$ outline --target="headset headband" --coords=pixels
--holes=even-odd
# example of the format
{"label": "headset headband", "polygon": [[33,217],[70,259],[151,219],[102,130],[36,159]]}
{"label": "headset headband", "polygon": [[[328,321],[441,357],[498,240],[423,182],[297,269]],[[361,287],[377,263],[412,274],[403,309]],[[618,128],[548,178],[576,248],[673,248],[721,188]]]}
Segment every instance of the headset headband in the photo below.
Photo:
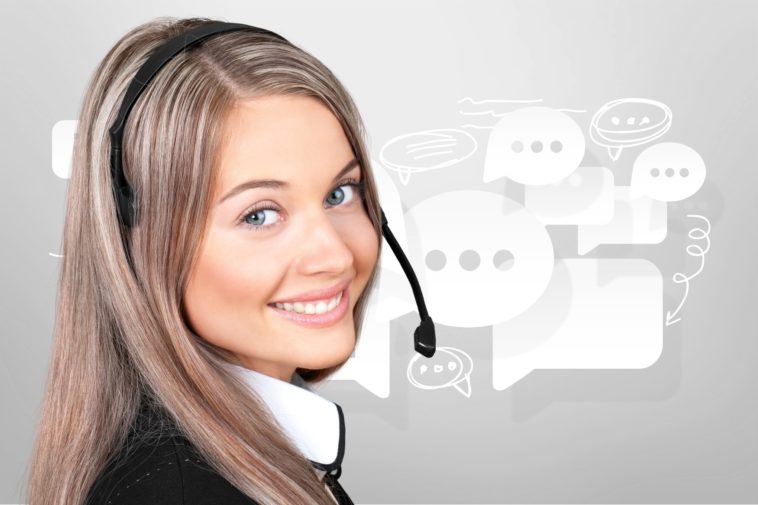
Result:
{"label": "headset headband", "polygon": [[[239,23],[213,22],[196,27],[170,39],[154,51],[133,78],[126,92],[117,117],[109,130],[111,142],[110,149],[110,160],[113,189],[119,220],[125,228],[133,227],[138,221],[139,214],[135,194],[125,177],[122,164],[122,144],[125,125],[129,114],[142,93],[161,68],[176,55],[188,48],[196,45],[209,37],[222,33],[244,30],[271,35],[287,43],[285,38],[274,32],[261,28]],[[421,322],[414,332],[414,349],[425,357],[431,358],[436,350],[436,338],[434,324],[426,309],[419,283],[407,258],[390,230],[383,210],[381,210],[382,230],[384,236],[397,258],[411,285]],[[136,275],[124,231],[122,230],[122,239],[128,262]]]}

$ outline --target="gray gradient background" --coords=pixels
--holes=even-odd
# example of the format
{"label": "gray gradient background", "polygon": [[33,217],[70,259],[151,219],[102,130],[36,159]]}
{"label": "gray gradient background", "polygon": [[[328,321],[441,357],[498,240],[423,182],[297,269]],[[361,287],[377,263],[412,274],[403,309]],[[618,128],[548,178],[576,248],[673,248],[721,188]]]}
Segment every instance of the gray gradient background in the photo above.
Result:
{"label": "gray gradient background", "polygon": [[[367,3],[361,8],[348,3],[262,2],[77,2],[4,2],[0,4],[1,106],[2,205],[0,384],[0,502],[18,503],[18,483],[31,447],[50,350],[58,261],[49,252],[59,253],[66,184],[51,171],[51,128],[56,121],[76,118],[86,82],[105,53],[129,28],[157,16],[206,16],[258,25],[278,31],[327,63],[353,94],[368,126],[373,157],[390,137],[419,130],[455,127],[471,120],[458,114],[458,99],[542,99],[542,106],[588,110],[573,116],[585,131],[593,112],[605,102],[622,97],[644,97],[664,102],[673,110],[673,127],[661,140],[689,144],[703,156],[708,170],[705,186],[689,200],[712,221],[711,244],[703,273],[694,280],[679,323],[665,328],[663,354],[653,366],[642,370],[537,370],[503,392],[491,389],[491,328],[461,329],[438,325],[438,344],[462,347],[475,359],[470,399],[451,388],[432,391],[417,390],[404,378],[418,316],[412,312],[392,322],[391,397],[383,401],[352,382],[327,384],[323,394],[344,407],[348,438],[341,482],[357,503],[607,503],[758,503],[758,333],[756,329],[756,176],[758,3],[743,1],[551,1]],[[685,253],[684,209],[669,211],[669,237],[659,245],[599,247],[597,257],[644,257],[656,262],[664,276],[664,311],[678,305],[683,289],[670,280],[673,272],[695,270]],[[484,185],[479,179],[482,158],[474,156],[464,166],[416,175],[399,190],[405,207],[444,191],[463,188],[502,191],[504,180]],[[576,241],[572,227],[550,227],[557,256],[576,257]],[[629,184],[629,167],[638,147],[615,163],[616,184]],[[606,152],[588,141],[586,164],[608,162]]]}

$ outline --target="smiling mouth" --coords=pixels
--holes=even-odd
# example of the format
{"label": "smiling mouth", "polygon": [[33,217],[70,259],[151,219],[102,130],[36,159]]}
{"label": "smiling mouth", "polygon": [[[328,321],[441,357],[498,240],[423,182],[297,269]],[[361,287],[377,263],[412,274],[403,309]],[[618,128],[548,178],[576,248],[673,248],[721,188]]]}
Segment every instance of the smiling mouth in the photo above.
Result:
{"label": "smiling mouth", "polygon": [[344,280],[340,283],[330,288],[315,290],[297,295],[289,299],[283,300],[279,300],[269,303],[269,305],[275,305],[277,302],[282,304],[287,303],[293,304],[298,303],[304,304],[311,303],[316,303],[320,301],[328,302],[328,301],[347,289],[353,280],[353,278]]}
{"label": "smiling mouth", "polygon": [[[350,306],[349,293],[347,286],[342,292],[338,294],[339,300],[337,304],[326,307],[326,312],[316,313],[313,304],[305,309],[311,312],[298,312],[277,307],[276,303],[268,304],[277,314],[299,325],[311,328],[326,328],[336,324],[344,318],[349,311]],[[288,303],[291,309],[293,307]],[[300,308],[306,308],[300,305]]]}
{"label": "smiling mouth", "polygon": [[[306,315],[329,312],[341,302],[346,293],[347,287],[332,297],[315,300],[297,301],[273,302],[267,305],[276,308]],[[316,311],[321,310],[321,312]]]}

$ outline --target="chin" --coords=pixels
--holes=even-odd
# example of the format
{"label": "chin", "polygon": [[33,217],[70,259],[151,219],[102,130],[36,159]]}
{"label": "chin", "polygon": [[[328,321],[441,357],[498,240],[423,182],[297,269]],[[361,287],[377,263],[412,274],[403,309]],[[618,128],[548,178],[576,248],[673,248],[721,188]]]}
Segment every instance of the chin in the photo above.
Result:
{"label": "chin", "polygon": [[333,367],[341,364],[349,359],[354,351],[355,347],[355,339],[351,338],[349,342],[346,342],[346,345],[337,348],[333,347],[328,348],[328,352],[320,353],[316,355],[311,355],[310,359],[306,359],[299,365],[301,368],[316,369],[323,369]]}

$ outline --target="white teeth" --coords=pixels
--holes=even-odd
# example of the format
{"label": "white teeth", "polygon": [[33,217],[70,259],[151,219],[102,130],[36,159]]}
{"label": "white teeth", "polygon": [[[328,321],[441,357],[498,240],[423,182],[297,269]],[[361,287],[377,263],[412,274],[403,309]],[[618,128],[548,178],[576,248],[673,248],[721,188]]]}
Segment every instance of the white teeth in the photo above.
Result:
{"label": "white teeth", "polygon": [[321,314],[333,310],[339,303],[341,299],[342,293],[341,291],[338,295],[327,301],[322,300],[315,302],[309,302],[305,303],[301,302],[289,303],[288,302],[275,304],[277,308],[293,312],[309,314]]}

